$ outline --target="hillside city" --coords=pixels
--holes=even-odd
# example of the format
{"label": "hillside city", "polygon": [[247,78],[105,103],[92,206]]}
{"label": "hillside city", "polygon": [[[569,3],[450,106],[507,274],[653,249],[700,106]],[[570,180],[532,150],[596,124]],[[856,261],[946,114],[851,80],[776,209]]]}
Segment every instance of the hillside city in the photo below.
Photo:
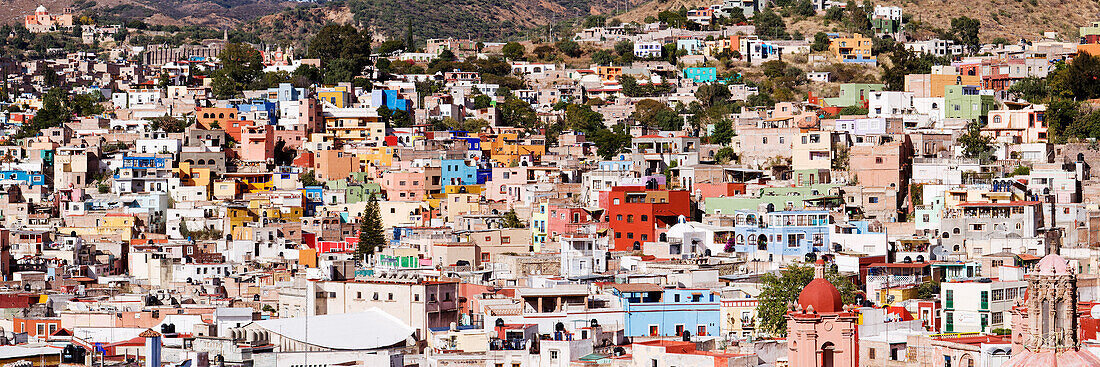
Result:
{"label": "hillside city", "polygon": [[636,22],[595,14],[528,31],[523,39],[420,38],[411,19],[392,35],[338,20],[283,42],[257,41],[241,30],[168,26],[120,20],[47,3],[0,32],[0,366],[291,367],[380,366],[464,367],[921,366],[933,367],[1100,366],[1100,178],[1090,172],[1100,155],[1100,21],[1014,40],[991,33],[967,13],[950,19],[948,28],[935,28],[894,6],[826,0],[727,0],[709,7],[670,7]]}

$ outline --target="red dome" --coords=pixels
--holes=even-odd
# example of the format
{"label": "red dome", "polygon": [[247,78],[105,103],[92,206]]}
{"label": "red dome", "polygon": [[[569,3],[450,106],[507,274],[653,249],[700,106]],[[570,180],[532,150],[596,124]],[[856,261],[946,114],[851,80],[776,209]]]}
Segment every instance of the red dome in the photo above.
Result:
{"label": "red dome", "polygon": [[798,303],[804,310],[812,305],[815,311],[821,313],[842,312],[843,303],[839,292],[827,279],[817,278],[809,283],[801,292],[798,299]]}

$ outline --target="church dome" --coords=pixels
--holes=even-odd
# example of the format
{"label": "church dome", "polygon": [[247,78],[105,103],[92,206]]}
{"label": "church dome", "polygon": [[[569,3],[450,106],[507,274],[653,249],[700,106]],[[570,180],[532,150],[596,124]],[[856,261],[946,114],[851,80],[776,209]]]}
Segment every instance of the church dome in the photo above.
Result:
{"label": "church dome", "polygon": [[843,303],[839,291],[828,280],[821,278],[814,279],[803,289],[798,298],[798,303],[803,309],[807,309],[812,305],[815,311],[821,313],[829,313],[842,311]]}
{"label": "church dome", "polygon": [[1070,275],[1070,270],[1066,260],[1057,254],[1050,254],[1043,257],[1037,264],[1038,275]]}

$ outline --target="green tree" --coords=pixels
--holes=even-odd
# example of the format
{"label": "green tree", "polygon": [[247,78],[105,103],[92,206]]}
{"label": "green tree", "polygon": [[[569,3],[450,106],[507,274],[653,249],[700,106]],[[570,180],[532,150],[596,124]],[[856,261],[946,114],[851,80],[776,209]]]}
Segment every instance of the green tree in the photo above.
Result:
{"label": "green tree", "polygon": [[756,29],[757,34],[763,39],[767,39],[771,40],[778,39],[788,39],[789,37],[785,23],[781,16],[773,11],[771,8],[766,8],[758,12],[753,17],[753,23]]}
{"label": "green tree", "polygon": [[402,50],[406,49],[406,45],[403,41],[397,40],[387,40],[380,44],[377,51],[382,54],[386,55]]}
{"label": "green tree", "polygon": [[830,40],[825,32],[817,32],[814,36],[814,40],[811,46],[811,50],[817,52],[824,51],[828,49],[830,42]]}
{"label": "green tree", "polygon": [[302,174],[299,178],[299,180],[304,187],[319,186],[324,185],[320,181],[316,179],[315,173],[312,169]]}
{"label": "green tree", "polygon": [[230,43],[219,53],[218,58],[222,66],[221,72],[234,83],[235,91],[239,91],[256,80],[261,76],[263,67],[264,67],[261,53],[247,44],[241,43]]}
{"label": "green tree", "polygon": [[360,220],[359,241],[356,250],[356,255],[365,260],[369,258],[378,250],[385,246],[385,241],[384,230],[377,197],[372,193],[369,198],[363,215]]}
{"label": "green tree", "polygon": [[391,127],[393,113],[387,106],[383,104],[376,109],[376,112],[380,119],[387,127]]}
{"label": "green tree", "polygon": [[597,147],[597,154],[607,161],[617,154],[625,150],[630,144],[632,139],[627,127],[623,122],[615,125],[612,129],[604,129],[598,130],[592,136],[592,140]]}
{"label": "green tree", "polygon": [[727,86],[715,83],[710,83],[699,86],[695,93],[695,96],[703,106],[708,108],[713,106],[717,106],[726,104],[730,98],[731,94]]}
{"label": "green tree", "polygon": [[966,125],[966,132],[957,138],[958,144],[962,146],[966,157],[978,157],[984,153],[988,152],[991,148],[990,143],[992,139],[988,136],[981,134],[981,125],[977,122],[972,121]]}
{"label": "green tree", "polygon": [[330,71],[338,74],[331,77],[326,75],[326,81],[350,81],[355,77],[361,75],[365,67],[370,65],[370,59],[372,38],[369,31],[361,32],[352,25],[327,24],[308,42],[307,57],[321,59],[323,63],[323,72],[327,75]]}
{"label": "green tree", "polygon": [[166,88],[169,86],[170,82],[169,73],[168,75],[167,71],[162,71],[158,77],[158,87],[162,89]]}
{"label": "green tree", "polygon": [[813,3],[809,0],[800,0],[793,3],[793,13],[797,15],[807,17],[812,16],[816,14]]}
{"label": "green tree", "polygon": [[614,48],[615,53],[620,56],[629,55],[633,56],[634,48],[634,43],[629,40],[623,40],[615,43]]}
{"label": "green tree", "polygon": [[408,18],[406,21],[406,30],[404,44],[406,52],[416,52],[416,45],[414,37],[412,23],[412,19]]}
{"label": "green tree", "polygon": [[580,45],[576,42],[570,39],[566,39],[560,41],[556,43],[556,47],[564,54],[570,57],[578,57],[582,54],[582,50]]}
{"label": "green tree", "polygon": [[501,123],[505,126],[533,128],[538,121],[537,116],[534,110],[528,103],[510,95],[505,98],[504,102],[497,104],[501,114]]}
{"label": "green tree", "polygon": [[[814,268],[806,265],[793,264],[781,271],[779,275],[768,273],[761,278],[763,288],[758,296],[759,303],[757,307],[758,325],[760,330],[777,336],[786,335],[786,321],[785,316],[788,310],[788,305],[796,303],[801,292],[814,278]],[[855,300],[855,287],[849,279],[842,276],[834,270],[827,270],[824,278],[837,288],[844,304],[852,304]]]}
{"label": "green tree", "polygon": [[645,99],[635,103],[635,110],[632,116],[634,120],[645,126],[666,131],[672,131],[681,130],[683,123],[683,119],[671,108],[665,103],[652,99]]}
{"label": "green tree", "polygon": [[895,43],[889,57],[891,65],[883,67],[883,74],[882,79],[885,89],[893,91],[900,91],[904,89],[904,76],[910,74],[925,74],[930,72],[931,68],[935,61],[934,57],[930,55],[919,55],[905,47],[903,43]]}
{"label": "green tree", "polygon": [[59,88],[51,88],[43,97],[42,107],[38,109],[35,115],[28,124],[22,127],[17,137],[29,137],[37,134],[42,129],[60,126],[70,120],[72,112],[67,97],[67,92]]}
{"label": "green tree", "polygon": [[1015,98],[1019,98],[1031,102],[1038,102],[1047,98],[1049,94],[1047,80],[1043,78],[1033,77],[1027,77],[1012,84],[1008,90],[1009,94]]}
{"label": "green tree", "polygon": [[604,66],[612,64],[614,60],[614,56],[610,55],[612,54],[606,50],[598,50],[591,55],[591,62],[598,65]]}
{"label": "green tree", "polygon": [[917,290],[919,299],[932,299],[939,295],[940,291],[940,286],[939,282],[933,281],[929,282],[924,282],[917,286]]}
{"label": "green tree", "polygon": [[716,151],[713,160],[721,164],[727,164],[737,159],[737,155],[734,151],[732,147],[726,146]]}
{"label": "green tree", "polygon": [[190,124],[188,120],[180,119],[170,116],[166,113],[165,115],[152,118],[147,126],[152,131],[162,131],[170,133],[183,133]]}
{"label": "green tree", "polygon": [[492,103],[492,98],[488,96],[483,94],[478,94],[480,95],[475,96],[473,100],[473,104],[475,109],[481,109],[490,107]]}
{"label": "green tree", "polygon": [[503,215],[503,221],[502,226],[506,228],[525,228],[526,226],[524,222],[520,219],[514,209],[511,209]]}
{"label": "green tree", "polygon": [[981,25],[980,20],[964,16],[951,19],[951,33],[958,42],[966,46],[972,52],[976,51],[980,45],[979,34]]}
{"label": "green tree", "polygon": [[211,83],[211,91],[216,98],[223,99],[227,99],[236,97],[240,91],[237,86],[224,72],[219,71],[214,73]]}
{"label": "green tree", "polygon": [[710,143],[713,144],[728,145],[732,142],[732,138],[736,135],[733,126],[733,122],[727,118],[723,118],[715,122],[712,131],[709,136]]}
{"label": "green tree", "polygon": [[566,107],[565,118],[565,126],[570,129],[588,134],[593,134],[600,130],[606,129],[603,123],[603,115],[597,112],[592,110],[590,106],[575,104],[571,104]]}
{"label": "green tree", "polygon": [[517,42],[509,42],[503,46],[502,50],[502,54],[506,59],[514,61],[522,60],[525,53],[525,49],[523,45]]}

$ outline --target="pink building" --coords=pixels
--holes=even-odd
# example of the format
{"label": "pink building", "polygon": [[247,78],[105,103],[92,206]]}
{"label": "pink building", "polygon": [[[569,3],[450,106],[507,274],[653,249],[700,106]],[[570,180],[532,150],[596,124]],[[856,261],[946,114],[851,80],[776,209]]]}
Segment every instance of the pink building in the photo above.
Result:
{"label": "pink building", "polygon": [[824,278],[825,264],[820,258],[815,265],[815,278],[801,291],[795,310],[787,312],[788,350],[788,365],[792,367],[834,366],[839,367],[855,367],[859,365],[859,340],[857,324],[859,318],[858,311],[843,304],[839,291],[829,281]]}
{"label": "pink building", "polygon": [[487,199],[497,201],[515,202],[521,200],[523,190],[523,186],[529,183],[527,167],[521,166],[517,167],[493,167],[492,180],[486,182],[486,188],[485,195]]}
{"label": "pink building", "polygon": [[577,205],[572,204],[550,203],[547,221],[547,229],[549,238],[553,239],[557,239],[559,235],[578,232],[583,226],[593,226],[597,229],[605,229],[609,227],[609,223],[604,220],[605,211],[598,208],[587,208]]}
{"label": "pink building", "polygon": [[982,134],[991,137],[996,141],[1011,144],[1034,143],[1047,142],[1048,135],[1047,130],[1047,123],[1044,118],[1046,107],[1042,105],[1032,105],[1022,109],[1010,110],[995,110],[989,112],[988,125],[982,129]]}
{"label": "pink building", "polygon": [[240,149],[241,160],[246,161],[267,161],[273,158],[275,140],[274,133],[274,126],[268,125],[256,125],[254,126],[246,126],[242,131],[242,143]]}
{"label": "pink building", "polygon": [[423,200],[426,194],[427,181],[423,171],[404,171],[387,171],[382,174],[381,187],[386,191],[388,200],[407,201],[419,201]]}

